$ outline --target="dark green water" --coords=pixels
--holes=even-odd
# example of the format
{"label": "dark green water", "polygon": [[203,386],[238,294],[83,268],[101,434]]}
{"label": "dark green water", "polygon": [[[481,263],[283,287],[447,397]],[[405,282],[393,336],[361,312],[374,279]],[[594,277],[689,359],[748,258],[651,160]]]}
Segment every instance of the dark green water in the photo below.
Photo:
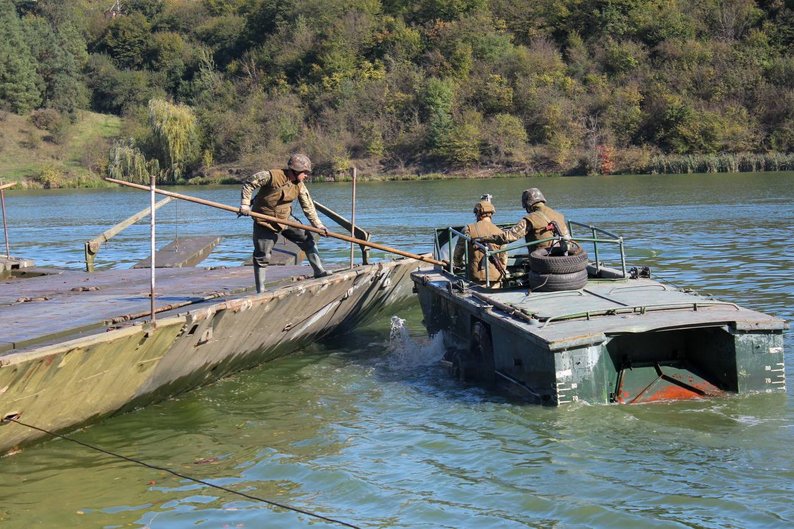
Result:
{"label": "dark green water", "polygon": [[[73,434],[78,439],[224,486],[370,528],[613,528],[777,528],[794,526],[794,408],[791,397],[794,342],[790,328],[785,337],[789,388],[786,394],[625,407],[584,405],[555,409],[519,405],[474,387],[462,386],[435,364],[443,352],[425,336],[417,305],[388,312],[368,327],[164,403],[110,419]],[[703,175],[422,182],[359,185],[358,221],[373,232],[374,240],[412,251],[429,251],[431,226],[466,223],[480,193],[492,192],[500,223],[520,219],[520,190],[537,185],[569,218],[602,226],[626,237],[631,265],[649,265],[660,279],[793,320],[792,236],[794,232],[794,173],[756,175]],[[68,442],[53,440],[0,460],[0,528],[54,527],[65,528],[274,528],[337,527],[107,457]],[[35,258],[39,264],[82,267],[82,243],[149,203],[143,192],[113,191],[7,193],[12,254]],[[159,211],[163,239],[195,233],[224,235],[224,240],[206,265],[237,264],[250,254],[250,221],[197,206],[171,204]],[[100,251],[96,264],[123,268],[148,254],[148,226],[133,226]],[[313,196],[332,208],[349,211],[349,185],[314,185]],[[238,188],[179,190],[233,205],[238,201]],[[350,252],[346,246],[324,241],[321,247],[326,260],[344,262]],[[393,329],[392,315],[405,321]]]}

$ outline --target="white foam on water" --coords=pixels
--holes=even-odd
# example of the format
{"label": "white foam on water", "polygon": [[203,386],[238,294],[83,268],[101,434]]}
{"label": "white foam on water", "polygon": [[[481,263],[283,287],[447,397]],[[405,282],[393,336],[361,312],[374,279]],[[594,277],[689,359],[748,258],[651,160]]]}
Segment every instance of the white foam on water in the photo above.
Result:
{"label": "white foam on water", "polygon": [[443,336],[440,332],[426,340],[412,338],[405,326],[405,320],[396,316],[392,316],[388,347],[388,353],[389,366],[393,368],[403,368],[434,365],[444,356]]}

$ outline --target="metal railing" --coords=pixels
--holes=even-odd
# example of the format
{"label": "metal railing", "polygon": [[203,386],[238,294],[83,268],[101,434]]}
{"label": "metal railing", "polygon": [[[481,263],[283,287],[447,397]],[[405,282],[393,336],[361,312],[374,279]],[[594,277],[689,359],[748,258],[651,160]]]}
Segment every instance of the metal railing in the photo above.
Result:
{"label": "metal railing", "polygon": [[[457,276],[454,271],[454,247],[458,243],[452,244],[456,236],[464,241],[464,253],[463,266],[465,279],[470,280],[469,266],[470,256],[470,244],[484,253],[486,262],[491,262],[492,257],[497,257],[501,254],[523,248],[527,248],[528,253],[541,244],[549,242],[558,243],[566,241],[565,237],[555,236],[528,242],[521,240],[506,244],[497,249],[492,249],[454,227],[436,228],[434,235],[435,240],[434,249],[434,256],[439,259],[443,259],[442,250],[443,245],[447,247],[447,261],[448,265],[444,270],[450,274]],[[599,245],[617,245],[620,256],[620,269],[623,278],[628,277],[626,263],[624,242],[623,238],[595,226],[568,220],[568,230],[570,234],[570,240],[580,245],[584,243],[592,243],[594,262],[597,275],[603,267]],[[587,228],[591,233],[591,237],[573,237],[573,226]],[[491,285],[490,266],[485,266],[485,286],[489,289]],[[511,225],[497,225],[502,229]]]}
{"label": "metal railing", "polygon": [[[601,271],[601,262],[599,252],[599,243],[612,244],[617,244],[619,248],[621,268],[623,278],[627,277],[626,261],[625,254],[624,241],[622,237],[592,225],[577,222],[568,220],[568,227],[571,238],[578,242],[592,242],[594,262],[597,273]],[[591,238],[578,238],[574,236],[573,227],[576,226],[586,228],[591,231]],[[602,234],[609,238],[599,238],[597,234]]]}

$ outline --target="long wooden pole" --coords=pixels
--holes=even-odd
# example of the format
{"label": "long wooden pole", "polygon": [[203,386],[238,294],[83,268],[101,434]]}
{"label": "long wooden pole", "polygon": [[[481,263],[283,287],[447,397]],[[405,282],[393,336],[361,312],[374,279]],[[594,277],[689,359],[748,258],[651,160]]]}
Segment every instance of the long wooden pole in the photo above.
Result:
{"label": "long wooden pole", "polygon": [[[328,231],[327,233],[323,230],[288,219],[281,219],[252,211],[249,216],[270,222],[301,229],[348,242],[352,242],[379,250],[437,265],[445,266],[445,263],[428,256],[415,254],[376,243]],[[163,190],[158,188],[154,192],[167,196],[236,213],[239,208],[187,195]],[[104,178],[109,182],[146,191],[151,187],[133,183],[110,178]]]}

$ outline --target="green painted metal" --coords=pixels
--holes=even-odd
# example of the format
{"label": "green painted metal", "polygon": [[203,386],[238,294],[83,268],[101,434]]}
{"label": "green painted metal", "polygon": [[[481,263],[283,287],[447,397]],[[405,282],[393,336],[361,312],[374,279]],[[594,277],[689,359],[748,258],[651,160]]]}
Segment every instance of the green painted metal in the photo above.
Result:
{"label": "green painted metal", "polygon": [[[124,288],[114,271],[86,274],[82,272],[64,273],[56,283],[71,285],[69,278],[79,277],[106,282],[107,289],[75,292],[67,287],[44,303],[55,304],[49,309],[63,316],[63,306],[71,306],[72,318],[48,319],[42,307],[35,311],[40,319],[64,326],[56,337],[45,325],[28,326],[30,332],[49,333],[44,336],[27,336],[15,328],[16,336],[0,336],[0,347],[11,338],[10,349],[0,352],[0,418],[14,414],[51,431],[63,431],[108,415],[151,403],[211,382],[229,374],[290,353],[329,334],[350,329],[387,306],[408,300],[411,296],[409,273],[417,267],[414,260],[399,260],[361,266],[320,279],[291,278],[261,294],[245,295],[235,292],[164,312],[155,327],[139,320],[110,325],[109,318],[116,310],[127,310],[124,296],[113,295],[110,288]],[[195,271],[174,268],[164,273],[191,279],[179,288],[202,290],[202,283],[214,283],[224,273],[224,283],[233,287],[236,278],[250,285],[250,271],[241,268],[233,270]],[[0,425],[0,454],[39,438],[36,431]],[[79,301],[82,296],[93,297],[111,313],[88,316]],[[55,283],[55,278],[26,279],[32,292],[40,282]],[[17,315],[23,315],[31,303],[16,303]],[[16,320],[13,310],[5,310],[0,319]],[[122,271],[130,276],[139,271]],[[86,315],[90,321],[78,319]]]}
{"label": "green painted metal", "polygon": [[[623,238],[578,222],[594,235],[576,241],[593,243],[593,255],[599,255],[598,244],[617,245],[620,269],[605,267],[600,262],[588,264],[589,283],[580,290],[553,292],[527,292],[526,288],[493,289],[473,283],[447,269],[422,269],[412,274],[429,335],[442,332],[452,363],[466,367],[460,370],[474,380],[488,382],[534,403],[560,405],[580,401],[605,404],[638,403],[717,396],[726,394],[786,391],[783,346],[784,321],[731,303],[705,297],[627,273]],[[443,245],[451,250],[453,236],[463,236],[458,228],[445,228],[435,231],[436,251]],[[537,245],[523,242],[487,253],[494,254]],[[484,362],[474,351],[491,350],[492,359]],[[491,343],[481,346],[482,336],[487,336]],[[512,267],[523,266],[517,260]]]}

